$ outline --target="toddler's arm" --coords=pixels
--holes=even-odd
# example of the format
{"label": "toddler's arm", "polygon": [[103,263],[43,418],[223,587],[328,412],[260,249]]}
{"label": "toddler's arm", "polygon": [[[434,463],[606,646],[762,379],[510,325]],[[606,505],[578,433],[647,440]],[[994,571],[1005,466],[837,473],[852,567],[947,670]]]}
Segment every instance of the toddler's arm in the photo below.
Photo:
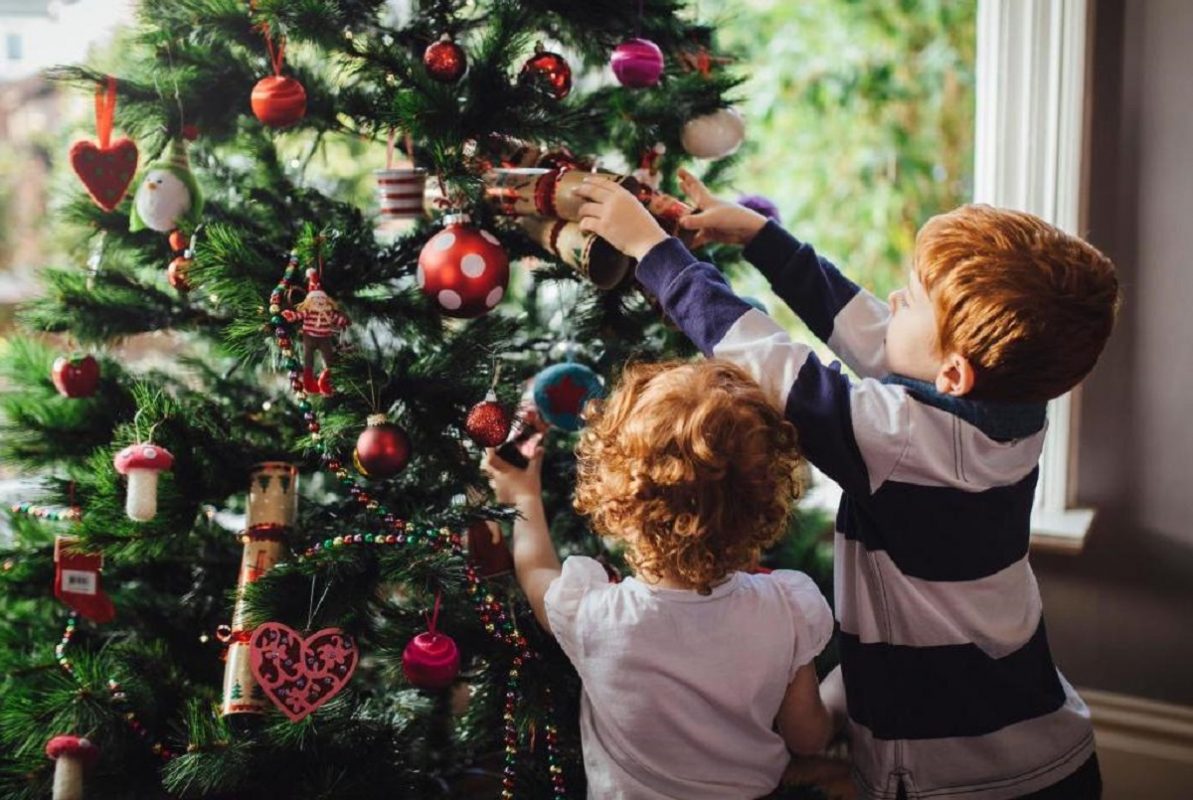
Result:
{"label": "toddler's arm", "polygon": [[818,255],[810,245],[799,241],[773,221],[768,222],[755,212],[715,198],[699,180],[685,170],[680,170],[681,186],[700,211],[681,219],[681,227],[697,231],[696,243],[715,241],[746,245],[742,255],[766,276],[776,294],[852,369],[862,377],[883,377],[889,370],[886,362],[885,337],[890,315],[889,306],[842,275],[832,263]]}
{"label": "toddler's arm", "polygon": [[794,679],[788,686],[776,720],[779,731],[790,751],[798,755],[810,755],[821,752],[830,741],[833,731],[832,720],[821,699],[814,666],[810,663],[799,668]]}
{"label": "toddler's arm", "polygon": [[489,475],[498,501],[513,505],[520,515],[514,523],[512,552],[517,580],[525,594],[538,621],[546,631],[551,631],[544,600],[549,585],[561,575],[561,565],[551,540],[541,493],[541,471],[543,451],[540,447],[525,469],[519,469],[504,461],[490,448],[486,453],[483,467]]}

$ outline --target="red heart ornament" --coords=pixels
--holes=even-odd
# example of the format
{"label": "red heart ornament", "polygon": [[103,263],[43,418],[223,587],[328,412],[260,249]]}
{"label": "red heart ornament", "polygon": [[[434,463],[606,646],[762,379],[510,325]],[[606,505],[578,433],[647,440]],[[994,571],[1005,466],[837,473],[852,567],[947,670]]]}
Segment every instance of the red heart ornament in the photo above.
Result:
{"label": "red heart ornament", "polygon": [[138,156],[136,144],[130,138],[120,138],[105,148],[87,140],[78,141],[72,146],[69,154],[72,166],[93,199],[102,208],[111,212],[119,205],[132,181],[136,171]]}
{"label": "red heart ornament", "polygon": [[292,628],[278,622],[268,622],[256,627],[250,641],[252,672],[261,688],[276,706],[293,722],[300,721],[340,692],[354,672],[358,661],[358,650],[353,639],[338,628],[325,628],[305,638]]}

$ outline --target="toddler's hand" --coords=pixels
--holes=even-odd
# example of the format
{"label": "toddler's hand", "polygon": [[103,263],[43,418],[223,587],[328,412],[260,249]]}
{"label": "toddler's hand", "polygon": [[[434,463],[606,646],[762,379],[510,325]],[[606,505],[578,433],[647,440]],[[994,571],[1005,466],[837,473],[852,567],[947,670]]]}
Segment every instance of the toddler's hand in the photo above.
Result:
{"label": "toddler's hand", "polygon": [[542,434],[537,434],[527,442],[534,442],[535,448],[526,468],[519,469],[501,458],[493,448],[487,448],[481,464],[482,470],[488,475],[498,503],[514,505],[521,499],[539,499],[541,495],[541,472],[544,450],[539,444]]}
{"label": "toddler's hand", "polygon": [[620,251],[639,260],[657,244],[669,238],[650,213],[636,197],[618,183],[598,175],[589,175],[576,190],[577,195],[589,200],[580,207],[580,228],[596,233]]}
{"label": "toddler's hand", "polygon": [[715,198],[701,181],[685,169],[680,169],[678,173],[682,190],[699,211],[681,218],[679,224],[683,228],[697,232],[692,244],[693,250],[710,242],[738,245],[747,245],[766,224],[767,218],[753,210]]}

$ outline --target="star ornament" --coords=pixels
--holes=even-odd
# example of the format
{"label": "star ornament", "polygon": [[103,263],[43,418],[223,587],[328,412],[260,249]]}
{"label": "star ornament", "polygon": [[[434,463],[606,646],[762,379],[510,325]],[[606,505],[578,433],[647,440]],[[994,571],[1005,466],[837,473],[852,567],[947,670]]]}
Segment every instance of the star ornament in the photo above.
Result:
{"label": "star ornament", "polygon": [[582,425],[581,412],[588,401],[603,394],[603,386],[598,375],[586,366],[570,362],[550,366],[539,373],[535,380],[533,392],[535,403],[542,418],[553,426],[568,431],[577,431]]}

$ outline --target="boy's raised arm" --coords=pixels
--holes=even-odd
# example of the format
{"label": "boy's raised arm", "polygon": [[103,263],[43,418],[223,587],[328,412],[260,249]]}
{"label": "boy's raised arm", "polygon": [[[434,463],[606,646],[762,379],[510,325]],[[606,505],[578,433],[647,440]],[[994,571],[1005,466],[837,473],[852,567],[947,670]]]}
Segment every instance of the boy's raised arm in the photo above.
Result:
{"label": "boy's raised arm", "polygon": [[889,372],[886,359],[885,338],[890,316],[888,305],[849,280],[830,262],[817,254],[811,245],[799,241],[775,222],[770,220],[743,250],[743,256],[767,277],[775,293],[805,322],[815,335],[827,344],[854,372],[863,377],[881,378]]}

